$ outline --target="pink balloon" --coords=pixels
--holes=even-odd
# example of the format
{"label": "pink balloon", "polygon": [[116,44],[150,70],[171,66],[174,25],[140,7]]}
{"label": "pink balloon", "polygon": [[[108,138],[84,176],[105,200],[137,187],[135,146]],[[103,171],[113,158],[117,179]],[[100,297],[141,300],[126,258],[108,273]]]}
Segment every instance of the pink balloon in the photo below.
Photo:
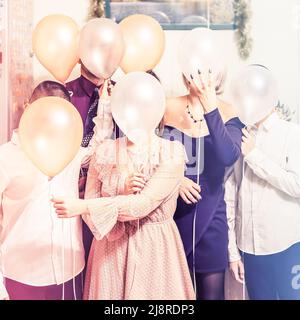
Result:
{"label": "pink balloon", "polygon": [[123,77],[116,85],[112,92],[111,105],[113,117],[119,127],[128,138],[133,142],[137,144],[144,143],[149,136],[154,133],[156,129],[163,117],[165,112],[166,100],[165,94],[163,88],[157,79],[150,75],[144,72],[132,72]]}
{"label": "pink balloon", "polygon": [[93,74],[99,78],[109,79],[113,73],[117,70],[123,58],[125,50],[125,44],[122,32],[120,28],[116,23],[109,19],[103,18],[98,18],[90,21],[84,27],[81,32],[79,46],[79,55],[81,60],[87,69]]}

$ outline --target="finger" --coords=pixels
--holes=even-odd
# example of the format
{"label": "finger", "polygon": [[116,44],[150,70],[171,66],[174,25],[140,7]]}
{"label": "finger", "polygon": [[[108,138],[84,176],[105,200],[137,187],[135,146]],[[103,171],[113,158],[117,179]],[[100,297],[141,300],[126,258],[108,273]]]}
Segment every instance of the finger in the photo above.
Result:
{"label": "finger", "polygon": [[55,212],[58,214],[64,214],[68,211],[65,210],[65,208],[59,208],[55,209]]}
{"label": "finger", "polygon": [[145,179],[136,177],[133,177],[131,181],[133,183],[139,183],[143,185],[146,183]]}
{"label": "finger", "polygon": [[146,184],[137,182],[132,182],[131,187],[131,189],[135,187],[141,188],[142,189],[146,186],[144,185]]}
{"label": "finger", "polygon": [[54,207],[56,210],[66,210],[66,207],[63,205],[59,204],[55,204]]}
{"label": "finger", "polygon": [[251,136],[251,135],[245,128],[243,129],[242,130],[242,131],[245,137],[250,138]]}
{"label": "finger", "polygon": [[188,189],[185,193],[186,196],[192,203],[196,204],[198,201],[191,193]]}
{"label": "finger", "polygon": [[201,89],[204,90],[206,89],[207,85],[206,81],[204,79],[201,71],[199,69],[198,72],[199,80],[201,87]]}
{"label": "finger", "polygon": [[211,87],[212,85],[213,79],[212,75],[212,71],[210,67],[208,74],[208,86]]}
{"label": "finger", "polygon": [[146,175],[138,172],[136,173],[135,174],[134,172],[133,177],[143,178],[141,179],[146,179]]}
{"label": "finger", "polygon": [[131,190],[134,192],[139,192],[143,190],[142,188],[137,187],[133,187]]}
{"label": "finger", "polygon": [[192,204],[188,199],[183,191],[180,191],[180,195],[183,200],[186,204]]}
{"label": "finger", "polygon": [[191,79],[191,84],[198,90],[201,95],[203,92],[202,84],[197,82],[192,75],[190,75]]}
{"label": "finger", "polygon": [[195,183],[194,184],[193,182],[192,187],[200,193],[201,192],[201,188],[200,185],[199,185]]}
{"label": "finger", "polygon": [[235,279],[238,283],[243,284],[244,284],[243,278],[242,280],[238,274],[236,274]]}
{"label": "finger", "polygon": [[199,193],[199,192],[192,187],[189,189],[189,191],[192,195],[197,201],[197,203],[200,199],[201,201],[201,197]]}
{"label": "finger", "polygon": [[242,140],[245,144],[246,143],[249,141],[249,138],[244,136],[243,135]]}
{"label": "finger", "polygon": [[51,201],[58,204],[63,204],[64,202],[64,200],[59,198],[52,198]]}
{"label": "finger", "polygon": [[244,267],[241,265],[239,267],[239,273],[240,279],[244,281],[245,275]]}

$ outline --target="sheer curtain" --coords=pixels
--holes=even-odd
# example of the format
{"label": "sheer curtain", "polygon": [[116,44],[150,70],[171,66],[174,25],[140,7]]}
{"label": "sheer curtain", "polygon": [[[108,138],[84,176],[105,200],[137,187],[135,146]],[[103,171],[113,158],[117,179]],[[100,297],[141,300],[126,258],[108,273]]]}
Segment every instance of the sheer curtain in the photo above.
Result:
{"label": "sheer curtain", "polygon": [[4,143],[10,138],[12,130],[18,127],[19,120],[24,108],[24,104],[29,97],[32,89],[33,77],[31,47],[31,38],[33,18],[33,0],[0,0],[0,98],[0,144]]}

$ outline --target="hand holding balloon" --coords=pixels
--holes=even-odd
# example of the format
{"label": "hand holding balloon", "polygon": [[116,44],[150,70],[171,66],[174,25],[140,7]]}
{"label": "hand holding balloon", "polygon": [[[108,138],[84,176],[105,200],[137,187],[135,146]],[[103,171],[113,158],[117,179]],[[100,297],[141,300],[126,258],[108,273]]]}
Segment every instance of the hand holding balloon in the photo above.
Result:
{"label": "hand holding balloon", "polygon": [[191,74],[195,79],[198,75],[196,71],[201,70],[202,74],[204,74],[211,70],[213,71],[212,78],[217,79],[220,74],[224,73],[225,66],[220,53],[222,49],[218,40],[216,36],[216,32],[212,30],[204,28],[196,28],[186,33],[183,39],[180,43],[179,54],[179,62],[181,66],[181,69],[186,78],[189,79]]}
{"label": "hand holding balloon", "polygon": [[195,79],[193,75],[190,75],[190,81],[192,88],[197,95],[202,106],[204,110],[204,113],[208,113],[216,109],[217,107],[217,98],[215,86],[215,82],[212,77],[212,73],[210,69],[209,72],[207,79],[204,79],[204,78],[200,70],[198,72],[198,79]]}

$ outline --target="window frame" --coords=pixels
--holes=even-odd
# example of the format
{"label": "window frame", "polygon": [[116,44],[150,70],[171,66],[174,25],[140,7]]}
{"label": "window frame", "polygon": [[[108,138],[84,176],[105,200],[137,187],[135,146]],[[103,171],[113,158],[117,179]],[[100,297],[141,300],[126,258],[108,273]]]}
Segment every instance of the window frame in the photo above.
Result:
{"label": "window frame", "polygon": [[[207,24],[180,24],[172,23],[170,24],[161,24],[162,28],[165,30],[191,30],[198,27],[207,27]],[[211,23],[210,25],[210,29],[215,30],[236,30],[236,25],[234,20],[232,23],[221,24],[217,24]],[[106,0],[104,1],[105,7],[104,5],[105,11],[105,17],[107,18],[111,18],[111,2],[110,0]]]}

